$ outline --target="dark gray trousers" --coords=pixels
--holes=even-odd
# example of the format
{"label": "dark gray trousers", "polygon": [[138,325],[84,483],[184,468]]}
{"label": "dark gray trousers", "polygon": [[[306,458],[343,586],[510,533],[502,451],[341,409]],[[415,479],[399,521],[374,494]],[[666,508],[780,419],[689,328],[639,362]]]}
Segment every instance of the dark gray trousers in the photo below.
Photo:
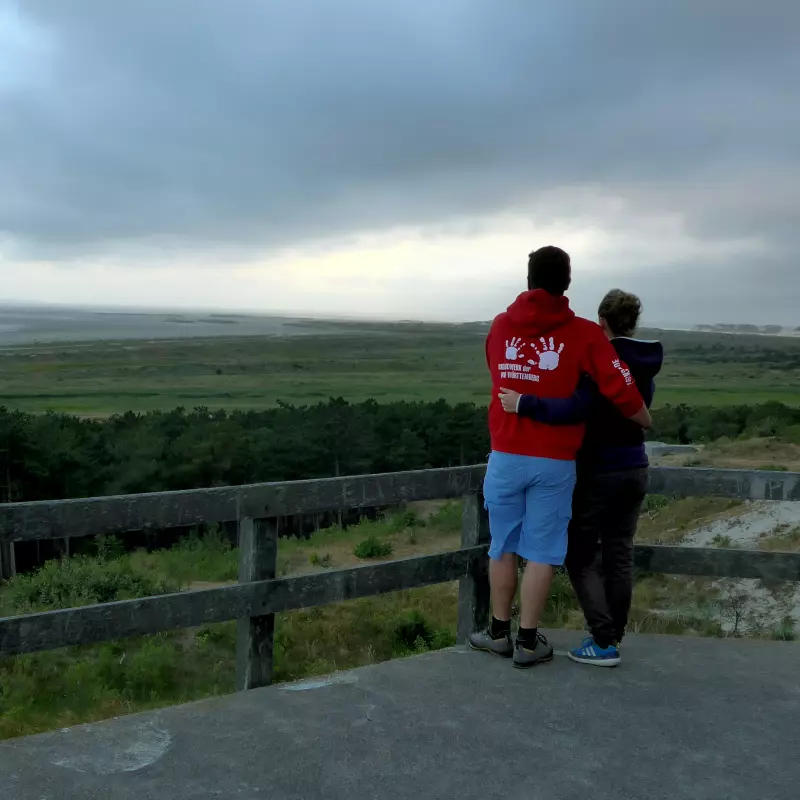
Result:
{"label": "dark gray trousers", "polygon": [[641,507],[648,487],[648,472],[647,467],[607,473],[579,473],[573,500],[573,514],[569,529],[569,539],[566,567],[591,633],[598,645],[604,647],[621,640],[625,632],[631,605],[633,584],[633,543]]}

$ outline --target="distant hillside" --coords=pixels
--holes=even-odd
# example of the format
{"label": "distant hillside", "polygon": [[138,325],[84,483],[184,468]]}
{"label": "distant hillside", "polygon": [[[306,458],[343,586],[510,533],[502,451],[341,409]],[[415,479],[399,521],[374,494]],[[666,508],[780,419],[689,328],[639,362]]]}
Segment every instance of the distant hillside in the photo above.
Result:
{"label": "distant hillside", "polygon": [[755,334],[777,336],[796,336],[800,335],[800,327],[793,328],[779,325],[766,325],[760,326],[752,324],[701,324],[694,327],[695,331],[735,334]]}

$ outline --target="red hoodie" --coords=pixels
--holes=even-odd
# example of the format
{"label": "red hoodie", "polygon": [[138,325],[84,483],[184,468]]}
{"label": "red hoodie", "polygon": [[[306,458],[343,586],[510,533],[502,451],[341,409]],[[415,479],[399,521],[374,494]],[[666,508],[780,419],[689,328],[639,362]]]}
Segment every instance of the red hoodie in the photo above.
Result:
{"label": "red hoodie", "polygon": [[486,341],[486,356],[492,379],[492,398],[489,410],[489,421],[492,449],[500,452],[573,461],[582,443],[584,424],[552,426],[504,411],[498,397],[499,388],[505,388],[546,398],[567,398],[574,392],[580,376],[585,373],[594,380],[602,394],[615,404],[624,416],[630,417],[642,408],[643,401],[628,370],[599,326],[594,322],[575,316],[566,297],[552,295],[541,289],[523,292],[508,309],[494,320]]}

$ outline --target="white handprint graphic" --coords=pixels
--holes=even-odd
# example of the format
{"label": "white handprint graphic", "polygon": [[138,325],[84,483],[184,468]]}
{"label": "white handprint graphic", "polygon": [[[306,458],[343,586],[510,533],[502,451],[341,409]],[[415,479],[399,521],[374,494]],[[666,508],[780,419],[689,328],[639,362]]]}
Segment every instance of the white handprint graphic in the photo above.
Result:
{"label": "white handprint graphic", "polygon": [[533,345],[534,350],[539,359],[538,363],[534,360],[529,360],[528,363],[541,369],[549,371],[554,370],[558,367],[560,359],[560,355],[564,348],[564,343],[560,344],[557,350],[555,346],[553,337],[549,337],[549,343],[544,337],[540,337],[542,347],[541,351],[536,345]]}
{"label": "white handprint graphic", "polygon": [[521,352],[521,348],[525,346],[523,341],[518,337],[513,337],[509,340],[506,340],[505,345],[506,345],[505,358],[509,361],[513,361],[524,358],[524,354]]}

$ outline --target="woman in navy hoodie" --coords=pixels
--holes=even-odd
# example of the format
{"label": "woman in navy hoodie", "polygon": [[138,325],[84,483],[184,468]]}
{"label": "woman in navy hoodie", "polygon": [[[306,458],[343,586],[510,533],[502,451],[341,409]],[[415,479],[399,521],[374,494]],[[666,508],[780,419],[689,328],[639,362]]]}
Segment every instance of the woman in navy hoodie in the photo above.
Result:
{"label": "woman in navy hoodie", "polygon": [[[578,478],[573,498],[573,515],[570,525],[566,566],[592,635],[568,654],[577,662],[603,666],[617,666],[620,662],[619,644],[625,632],[632,599],[633,571],[633,542],[641,508],[648,486],[648,464],[642,428],[624,416],[601,395],[589,377],[583,377],[572,397],[562,399],[544,398],[503,389],[501,399],[504,410],[554,426],[586,421],[586,435],[577,459]],[[598,311],[600,325],[619,355],[622,369],[627,368],[647,406],[651,405],[655,389],[654,379],[663,364],[663,348],[660,342],[632,339],[642,310],[640,298],[620,290],[611,290],[601,302]]]}

